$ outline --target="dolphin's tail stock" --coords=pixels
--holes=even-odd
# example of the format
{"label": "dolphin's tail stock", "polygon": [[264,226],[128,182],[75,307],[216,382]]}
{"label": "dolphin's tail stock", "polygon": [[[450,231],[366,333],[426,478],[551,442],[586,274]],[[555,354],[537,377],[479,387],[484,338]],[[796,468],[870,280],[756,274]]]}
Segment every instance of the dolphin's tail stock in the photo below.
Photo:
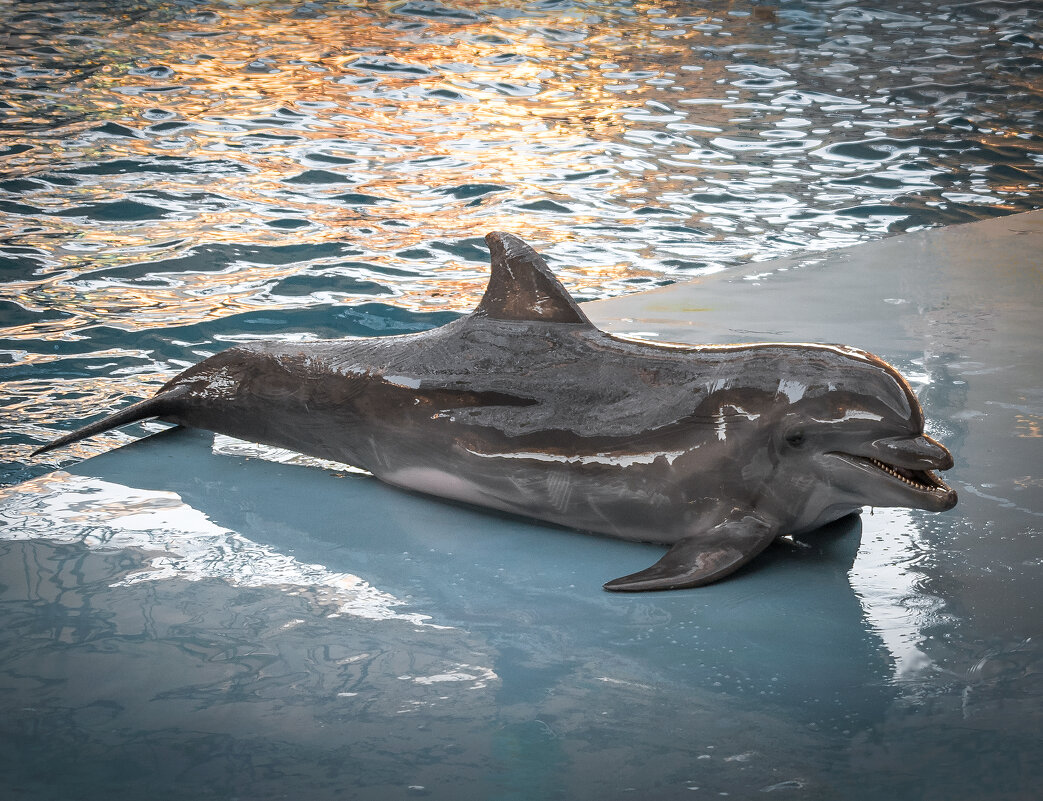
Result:
{"label": "dolphin's tail stock", "polygon": [[184,386],[178,386],[158,393],[153,397],[140,401],[101,420],[92,423],[58,438],[33,451],[32,456],[36,456],[106,431],[131,423],[168,414],[176,408],[178,399],[189,389]]}

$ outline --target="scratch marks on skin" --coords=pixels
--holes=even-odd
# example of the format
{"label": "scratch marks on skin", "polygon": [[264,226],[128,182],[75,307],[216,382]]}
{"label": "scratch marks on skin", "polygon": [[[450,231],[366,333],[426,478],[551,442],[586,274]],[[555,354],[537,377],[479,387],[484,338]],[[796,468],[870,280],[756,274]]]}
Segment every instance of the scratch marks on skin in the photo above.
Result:
{"label": "scratch marks on skin", "polygon": [[215,399],[226,400],[233,399],[239,386],[239,381],[233,377],[227,367],[223,367],[210,375],[205,385],[198,390],[199,395]]}
{"label": "scratch marks on skin", "polygon": [[372,454],[374,459],[374,466],[379,470],[385,471],[391,469],[391,464],[389,459],[385,450],[373,435],[368,437],[369,450]]}
{"label": "scratch marks on skin", "polygon": [[547,488],[548,499],[555,510],[559,512],[564,512],[569,507],[573,489],[573,484],[568,473],[553,473],[547,476]]}
{"label": "scratch marks on skin", "polygon": [[637,464],[653,464],[659,459],[665,459],[668,465],[672,465],[676,459],[686,453],[686,450],[649,452],[633,454],[615,454],[601,453],[589,455],[565,455],[534,451],[522,452],[484,453],[467,449],[467,453],[481,458],[492,459],[509,459],[535,461],[577,465],[599,465],[619,467],[630,467]]}

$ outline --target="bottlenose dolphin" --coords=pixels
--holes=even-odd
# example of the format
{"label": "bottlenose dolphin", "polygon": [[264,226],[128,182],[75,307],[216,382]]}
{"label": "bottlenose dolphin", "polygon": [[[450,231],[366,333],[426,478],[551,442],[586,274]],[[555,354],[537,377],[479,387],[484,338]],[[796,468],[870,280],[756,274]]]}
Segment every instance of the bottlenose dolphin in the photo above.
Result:
{"label": "bottlenose dolphin", "polygon": [[588,531],[672,546],[655,565],[603,585],[611,591],[637,591],[697,587],[725,577],[757,555],[776,537],[807,532],[871,504],[944,511],[956,505],[956,493],[931,471],[953,466],[951,453],[924,433],[924,414],[911,388],[893,367],[870,353],[839,345],[781,343],[715,346],[664,345],[609,335],[594,326],[533,249],[512,234],[493,232],[486,237],[493,261],[488,288],[474,313],[434,330],[406,335],[296,343],[270,342],[238,346],[214,355],[170,380],[154,396],[41,447],[38,454],[124,424],[153,417],[361,467],[393,485]]}

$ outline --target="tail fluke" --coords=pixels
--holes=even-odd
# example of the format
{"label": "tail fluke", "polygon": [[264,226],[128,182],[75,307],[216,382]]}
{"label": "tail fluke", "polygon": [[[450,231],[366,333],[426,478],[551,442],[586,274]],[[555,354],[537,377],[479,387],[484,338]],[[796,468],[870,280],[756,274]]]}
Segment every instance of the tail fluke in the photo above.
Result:
{"label": "tail fluke", "polygon": [[95,422],[60,437],[33,451],[32,456],[36,456],[109,430],[138,421],[168,414],[172,410],[174,401],[185,392],[186,387],[178,387],[171,390],[161,392],[151,398],[138,402],[101,420]]}

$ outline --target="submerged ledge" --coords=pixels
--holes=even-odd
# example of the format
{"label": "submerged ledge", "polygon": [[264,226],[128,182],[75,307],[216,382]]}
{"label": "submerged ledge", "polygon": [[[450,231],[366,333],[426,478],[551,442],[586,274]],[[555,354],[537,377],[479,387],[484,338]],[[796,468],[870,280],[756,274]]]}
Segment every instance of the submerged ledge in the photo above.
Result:
{"label": "submerged ledge", "polygon": [[1028,324],[1038,326],[1039,307],[1027,301],[1040,297],[1040,272],[1043,267],[1043,210],[896,236],[846,248],[763,262],[647,291],[583,304],[584,310],[597,327],[614,333],[651,334],[654,341],[715,344],[763,341],[839,342],[885,355],[887,350],[942,346],[948,340],[959,342],[961,319],[980,308],[1013,301]]}

